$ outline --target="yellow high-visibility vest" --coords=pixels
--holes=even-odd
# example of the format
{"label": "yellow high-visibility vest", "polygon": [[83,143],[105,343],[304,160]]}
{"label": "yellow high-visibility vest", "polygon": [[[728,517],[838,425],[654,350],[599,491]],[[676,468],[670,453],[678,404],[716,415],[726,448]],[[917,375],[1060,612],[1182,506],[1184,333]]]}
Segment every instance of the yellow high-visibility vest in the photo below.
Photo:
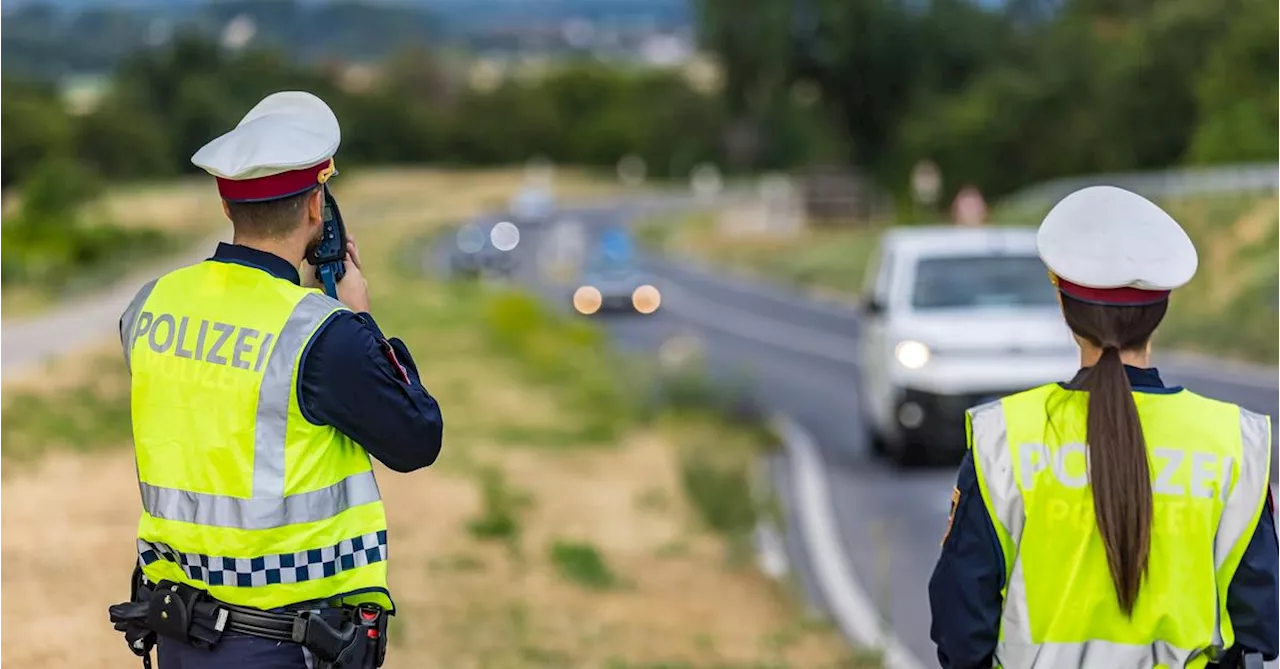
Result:
{"label": "yellow high-visibility vest", "polygon": [[171,272],[143,287],[124,314],[121,329],[125,358],[131,373],[132,422],[143,509],[138,530],[139,561],[148,580],[188,583],[227,603],[266,609],[319,600],[374,603],[393,610],[388,590],[386,516],[367,452],[333,427],[313,425],[301,414],[297,394],[299,363],[309,342],[324,322],[345,307],[317,290],[304,288],[255,268],[226,262],[208,261]]}
{"label": "yellow high-visibility vest", "polygon": [[983,500],[995,526],[1004,557],[1006,578],[996,664],[1007,669],[1104,669],[1201,667],[1235,642],[1226,607],[1227,589],[1260,518],[1267,493],[1270,464],[1270,418],[1187,392],[1133,392],[1148,449],[1154,502],[1148,570],[1130,619],[1121,612],[1096,524],[1087,467],[1086,426],[1088,393],[1051,384],[970,409],[966,424]]}

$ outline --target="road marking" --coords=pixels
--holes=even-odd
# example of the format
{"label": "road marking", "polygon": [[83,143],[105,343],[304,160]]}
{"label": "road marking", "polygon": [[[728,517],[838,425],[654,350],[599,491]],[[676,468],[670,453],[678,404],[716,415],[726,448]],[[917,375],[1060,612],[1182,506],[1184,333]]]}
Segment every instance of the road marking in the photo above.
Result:
{"label": "road marking", "polygon": [[769,345],[818,356],[854,366],[860,366],[856,348],[856,339],[829,334],[792,325],[736,308],[723,306],[693,296],[690,292],[667,279],[658,283],[664,298],[664,308],[696,324],[751,339]]}
{"label": "road marking", "polygon": [[782,437],[793,462],[794,485],[801,537],[812,560],[815,575],[833,617],[844,635],[862,646],[881,649],[886,666],[895,669],[924,669],[925,665],[909,652],[893,634],[882,629],[875,606],[857,579],[843,548],[832,508],[823,458],[811,435],[800,425],[784,414],[776,414],[772,420],[774,428]]}
{"label": "road marking", "polygon": [[753,537],[756,548],[758,568],[764,573],[775,580],[782,579],[790,570],[789,563],[784,543],[777,528],[770,523],[758,523],[753,533]]}

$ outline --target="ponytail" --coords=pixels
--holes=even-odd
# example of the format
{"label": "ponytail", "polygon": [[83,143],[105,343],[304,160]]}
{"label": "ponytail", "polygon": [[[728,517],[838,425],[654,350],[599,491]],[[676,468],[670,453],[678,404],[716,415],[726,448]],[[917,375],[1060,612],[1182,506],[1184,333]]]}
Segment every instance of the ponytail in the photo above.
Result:
{"label": "ponytail", "polygon": [[1087,432],[1089,471],[1096,520],[1105,548],[1110,572],[1121,609],[1127,616],[1131,616],[1148,566],[1153,512],[1152,490],[1147,450],[1136,406],[1126,372],[1120,358],[1120,346],[1106,341],[1100,359],[1081,381],[1083,389],[1088,391]]}

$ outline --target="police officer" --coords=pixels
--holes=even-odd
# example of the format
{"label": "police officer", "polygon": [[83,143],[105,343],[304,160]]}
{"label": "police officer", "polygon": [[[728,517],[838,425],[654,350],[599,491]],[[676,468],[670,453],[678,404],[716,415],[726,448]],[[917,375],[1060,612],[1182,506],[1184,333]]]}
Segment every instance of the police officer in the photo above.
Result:
{"label": "police officer", "polygon": [[402,341],[385,338],[373,319],[357,246],[350,240],[336,300],[318,291],[314,268],[303,260],[322,230],[322,186],[332,175],[341,132],[335,115],[321,99],[304,92],[281,92],[266,97],[232,130],[199,149],[191,161],[214,176],[235,236],[204,262],[174,271],[144,285],[122,316],[119,331],[131,376],[132,418],[143,510],[137,538],[140,571],[133,609],[113,607],[112,616],[138,655],[156,641],[160,669],[231,667],[287,669],[320,666],[373,666],[382,661],[342,640],[343,630],[362,623],[361,643],[384,636],[385,616],[395,613],[387,582],[387,523],[369,455],[401,473],[431,465],[441,449],[442,417]]}
{"label": "police officer", "polygon": [[1195,248],[1180,226],[1157,206],[1136,194],[1113,187],[1089,187],[1067,196],[1048,213],[1038,232],[1038,250],[1059,293],[1063,314],[1080,347],[1082,368],[1074,379],[1017,394],[968,410],[969,449],[953,492],[951,519],[929,587],[932,615],[931,633],[943,668],[1130,668],[1237,666],[1243,657],[1277,657],[1277,546],[1274,503],[1269,490],[1271,419],[1164,383],[1149,361],[1151,337],[1167,311],[1170,291],[1190,281],[1198,264]]}

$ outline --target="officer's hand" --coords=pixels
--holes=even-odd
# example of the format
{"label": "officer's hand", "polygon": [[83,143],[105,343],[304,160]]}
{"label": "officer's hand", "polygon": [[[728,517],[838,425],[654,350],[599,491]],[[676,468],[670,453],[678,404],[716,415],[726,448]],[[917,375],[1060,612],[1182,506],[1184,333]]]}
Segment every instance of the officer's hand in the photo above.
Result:
{"label": "officer's hand", "polygon": [[353,237],[348,233],[347,248],[347,254],[344,260],[345,270],[345,276],[337,285],[338,299],[349,308],[357,312],[369,312],[370,308],[367,283],[362,271],[358,248]]}

